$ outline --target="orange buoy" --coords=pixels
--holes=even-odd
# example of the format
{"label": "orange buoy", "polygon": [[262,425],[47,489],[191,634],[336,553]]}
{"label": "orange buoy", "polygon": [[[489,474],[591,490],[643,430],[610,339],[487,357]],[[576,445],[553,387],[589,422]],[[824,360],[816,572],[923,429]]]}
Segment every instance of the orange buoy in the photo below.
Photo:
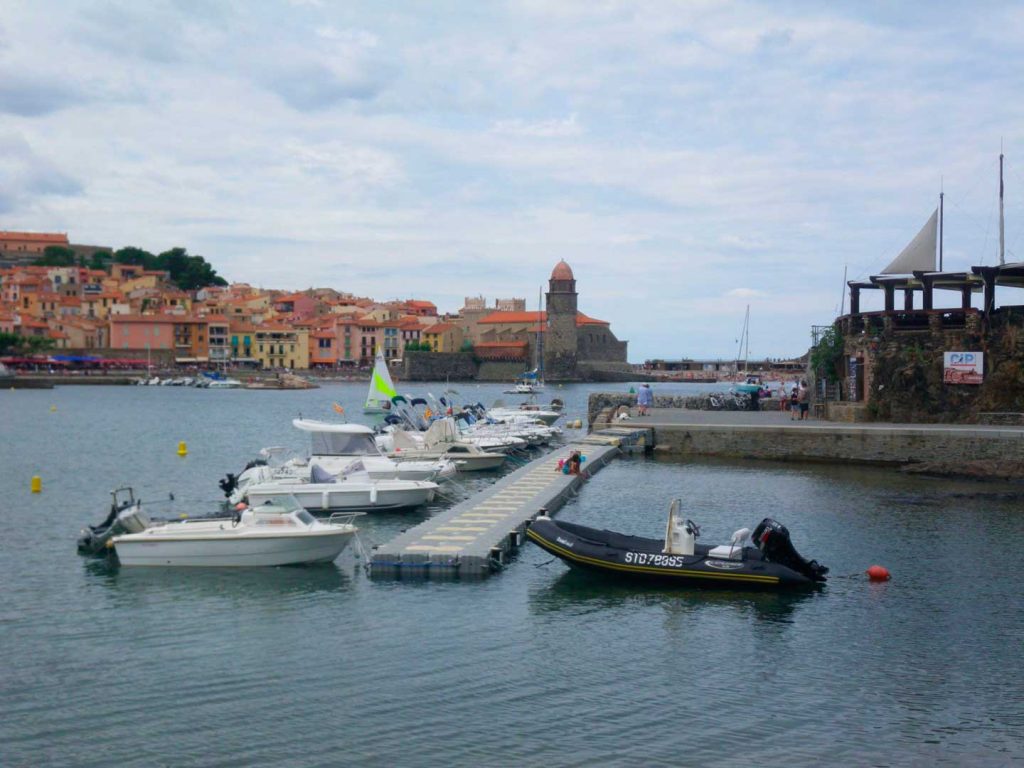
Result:
{"label": "orange buoy", "polygon": [[882,566],[878,565],[871,565],[866,571],[870,581],[888,581],[891,577],[889,570]]}

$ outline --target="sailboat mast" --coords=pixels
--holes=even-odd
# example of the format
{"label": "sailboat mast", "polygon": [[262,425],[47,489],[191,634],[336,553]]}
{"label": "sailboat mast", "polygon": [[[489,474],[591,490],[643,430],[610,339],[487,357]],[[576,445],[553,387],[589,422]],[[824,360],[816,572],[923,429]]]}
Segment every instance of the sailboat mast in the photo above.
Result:
{"label": "sailboat mast", "polygon": [[943,271],[943,236],[944,214],[944,193],[942,190],[941,180],[940,182],[940,195],[939,218],[939,272]]}
{"label": "sailboat mast", "polygon": [[744,370],[747,371],[749,358],[749,305],[747,305],[744,327],[745,341],[744,364]]}
{"label": "sailboat mast", "polygon": [[543,286],[538,286],[538,312],[537,327],[535,347],[535,370],[537,373],[537,377],[536,381],[540,382],[543,362],[540,346],[541,346],[541,335],[544,324],[542,317],[543,308],[542,299]]}
{"label": "sailboat mast", "polygon": [[1004,156],[1001,150],[999,158],[999,231],[1000,243],[999,262],[1002,266],[1005,262],[1005,249],[1004,226],[1004,189],[1003,172]]}

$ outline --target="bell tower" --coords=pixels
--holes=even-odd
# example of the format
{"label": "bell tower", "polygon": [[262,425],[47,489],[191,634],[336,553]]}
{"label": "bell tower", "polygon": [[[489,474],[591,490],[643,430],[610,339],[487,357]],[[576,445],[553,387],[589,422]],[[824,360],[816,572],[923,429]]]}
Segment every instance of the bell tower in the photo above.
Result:
{"label": "bell tower", "polygon": [[577,368],[578,345],[577,328],[577,309],[578,297],[573,271],[563,259],[553,269],[549,282],[549,289],[546,295],[546,308],[547,312],[544,347],[544,375],[554,380],[578,379]]}

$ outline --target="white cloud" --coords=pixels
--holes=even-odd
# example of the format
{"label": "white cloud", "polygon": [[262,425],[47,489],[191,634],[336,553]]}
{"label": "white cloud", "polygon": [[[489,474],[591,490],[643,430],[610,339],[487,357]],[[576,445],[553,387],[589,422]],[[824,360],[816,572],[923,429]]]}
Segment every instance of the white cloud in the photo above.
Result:
{"label": "white cloud", "polygon": [[528,121],[519,119],[501,120],[494,123],[492,129],[493,133],[520,136],[527,136],[543,138],[579,136],[583,131],[577,120],[577,115],[574,113],[567,118],[536,121]]}
{"label": "white cloud", "polygon": [[[761,2],[519,2],[477,10],[299,2],[253,5],[112,2],[74,6],[39,0],[5,9],[0,52],[0,109],[4,116],[0,204],[3,228],[68,230],[76,240],[162,249],[179,244],[206,255],[228,277],[287,288],[327,283],[356,293],[395,292],[394,274],[429,274],[409,287],[432,299],[481,293],[533,296],[558,258],[567,258],[578,276],[583,311],[606,320],[631,343],[631,356],[731,354],[745,306],[773,331],[758,342],[764,354],[800,354],[810,325],[832,319],[844,270],[867,274],[888,262],[933,204],[941,174],[946,179],[946,259],[957,268],[995,258],[991,231],[996,147],[1005,140],[1011,191],[1024,130],[1024,105],[1005,94],[1021,91],[1020,8],[998,3],[981,16],[964,7],[922,17],[895,6],[794,8]],[[1007,213],[1009,250],[1024,252],[1024,209],[1010,195]],[[60,50],[59,63],[38,53]]]}

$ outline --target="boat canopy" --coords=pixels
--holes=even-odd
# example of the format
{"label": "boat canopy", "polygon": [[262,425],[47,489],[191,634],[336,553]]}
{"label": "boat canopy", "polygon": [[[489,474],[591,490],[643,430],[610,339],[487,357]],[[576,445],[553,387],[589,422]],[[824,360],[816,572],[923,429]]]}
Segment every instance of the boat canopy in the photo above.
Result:
{"label": "boat canopy", "polygon": [[350,424],[333,424],[308,420],[295,419],[292,425],[311,434],[311,454],[317,456],[379,456],[380,452],[374,441],[372,430],[362,425]]}

